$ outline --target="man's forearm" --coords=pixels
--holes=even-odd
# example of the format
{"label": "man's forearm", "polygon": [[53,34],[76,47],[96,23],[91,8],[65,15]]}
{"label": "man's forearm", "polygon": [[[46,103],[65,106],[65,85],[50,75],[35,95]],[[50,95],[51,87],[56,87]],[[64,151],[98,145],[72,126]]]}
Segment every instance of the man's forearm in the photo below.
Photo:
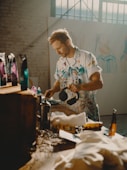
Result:
{"label": "man's forearm", "polygon": [[96,72],[92,74],[90,78],[90,82],[78,85],[81,87],[79,87],[81,91],[82,90],[88,91],[100,89],[103,87],[103,82],[101,74],[98,72]]}
{"label": "man's forearm", "polygon": [[52,89],[54,92],[54,93],[60,91],[60,82],[58,81],[56,81],[53,86]]}
{"label": "man's forearm", "polygon": [[98,82],[93,81],[95,82],[84,83],[86,84],[80,84],[80,90],[90,91],[93,90],[101,89],[103,85],[101,81],[96,81]]}

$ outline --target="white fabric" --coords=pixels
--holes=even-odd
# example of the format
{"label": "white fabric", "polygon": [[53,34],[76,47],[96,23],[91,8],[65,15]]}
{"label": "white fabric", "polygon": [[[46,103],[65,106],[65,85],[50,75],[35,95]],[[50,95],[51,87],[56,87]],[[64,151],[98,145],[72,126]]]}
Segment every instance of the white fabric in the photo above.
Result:
{"label": "white fabric", "polygon": [[106,167],[106,170],[127,170],[127,138],[125,137],[118,137],[120,138],[115,137],[111,138],[103,135],[102,132],[88,131],[84,131],[80,136],[82,142],[77,144],[75,150],[74,150],[67,155],[62,155],[60,160],[57,162],[53,168],[53,170],[99,170],[103,170],[104,166]]}
{"label": "white fabric", "polygon": [[58,112],[52,112],[51,119],[51,121],[57,124],[65,125],[74,126],[81,126],[85,124],[86,122],[86,113],[84,112],[80,113],[77,115],[73,115],[67,116],[63,113],[59,112],[59,115],[58,113],[57,115]]}

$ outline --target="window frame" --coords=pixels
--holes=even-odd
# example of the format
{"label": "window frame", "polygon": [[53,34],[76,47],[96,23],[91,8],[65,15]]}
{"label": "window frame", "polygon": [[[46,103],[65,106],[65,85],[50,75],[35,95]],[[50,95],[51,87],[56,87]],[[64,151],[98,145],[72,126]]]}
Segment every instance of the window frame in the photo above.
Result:
{"label": "window frame", "polygon": [[[74,19],[87,21],[100,22],[104,23],[121,24],[127,24],[127,13],[125,9],[126,8],[127,10],[127,0],[126,1],[120,0],[115,0],[117,1],[111,0],[98,0],[98,6],[98,10],[96,14],[95,13],[94,9],[95,1],[97,2],[96,0],[91,0],[91,8],[89,8],[88,4],[85,3],[85,1],[89,2],[87,1],[89,0],[77,0],[73,0],[74,4],[71,8],[69,5],[69,0],[66,0],[67,4],[66,6],[67,8],[65,12],[62,11],[63,9],[61,4],[61,14],[57,13],[58,11],[58,9],[56,5],[57,1],[62,2],[62,1],[65,2],[65,0],[51,0],[51,17],[63,18],[70,19]],[[124,5],[124,9],[123,13],[120,14],[119,9],[120,7],[120,5]],[[78,3],[79,3],[79,15],[76,15],[76,8],[75,8]],[[113,10],[113,6],[116,5],[118,6],[117,12],[114,14]],[[109,4],[111,9],[112,8],[111,15],[108,11],[109,10],[108,8]],[[85,5],[86,9],[86,11],[83,11],[83,5]],[[73,9],[74,11],[74,15],[71,15],[70,11],[72,12]],[[85,12],[87,13],[86,16],[83,16],[83,12]],[[104,14],[104,6],[105,4],[106,11]],[[121,18],[123,17],[123,19],[121,19],[120,20],[120,16],[121,14]],[[112,7],[110,6],[112,5]]]}

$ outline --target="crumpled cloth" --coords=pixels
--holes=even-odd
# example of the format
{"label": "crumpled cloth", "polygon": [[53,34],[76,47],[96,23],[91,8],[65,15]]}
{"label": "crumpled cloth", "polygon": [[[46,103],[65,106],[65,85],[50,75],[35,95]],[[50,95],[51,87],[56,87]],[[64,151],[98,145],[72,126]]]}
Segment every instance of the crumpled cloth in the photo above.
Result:
{"label": "crumpled cloth", "polygon": [[56,161],[54,166],[52,170],[101,170],[127,170],[127,137],[108,137],[103,135],[102,132],[94,131],[85,131],[80,134],[81,142],[77,144],[76,145],[75,149],[71,150],[67,155],[62,154],[60,155],[60,159]]}
{"label": "crumpled cloth", "polygon": [[51,122],[55,124],[58,124],[62,126],[63,125],[69,125],[74,127],[77,126],[81,126],[86,123],[86,114],[87,113],[83,112],[79,114],[75,115],[74,114],[69,116],[66,115],[62,112],[52,112],[51,118]]}

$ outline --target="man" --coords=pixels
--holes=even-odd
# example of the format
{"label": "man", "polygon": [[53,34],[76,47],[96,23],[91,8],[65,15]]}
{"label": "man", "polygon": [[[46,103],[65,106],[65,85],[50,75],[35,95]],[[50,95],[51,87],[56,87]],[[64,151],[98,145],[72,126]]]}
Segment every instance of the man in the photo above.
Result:
{"label": "man", "polygon": [[[52,88],[47,90],[46,91],[44,96],[49,98],[55,94],[53,93],[60,92],[59,96],[65,105],[65,108],[68,108],[70,112],[78,114],[82,112],[85,112],[89,118],[95,121],[99,121],[99,112],[95,97],[96,90],[101,89],[103,86],[103,82],[101,73],[102,69],[99,67],[96,59],[94,55],[90,52],[83,50],[82,50],[75,46],[74,45],[68,31],[65,29],[60,29],[53,31],[51,35],[48,39],[49,43],[60,57],[57,62],[56,67],[55,75],[54,75],[56,80]],[[74,99],[73,102],[69,102],[73,100],[70,99]]]}

